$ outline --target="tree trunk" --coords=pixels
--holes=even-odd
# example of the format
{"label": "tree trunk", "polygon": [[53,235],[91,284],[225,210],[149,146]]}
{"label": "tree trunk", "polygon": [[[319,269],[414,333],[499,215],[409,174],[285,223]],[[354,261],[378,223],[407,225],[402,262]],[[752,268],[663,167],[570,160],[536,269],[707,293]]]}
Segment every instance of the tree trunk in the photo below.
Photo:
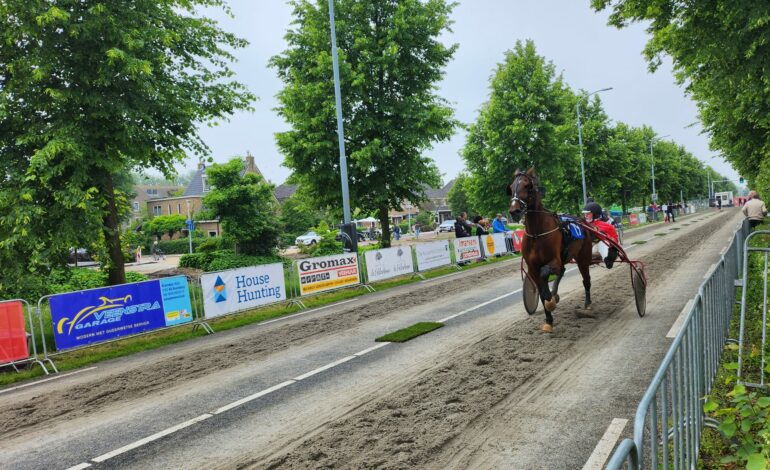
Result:
{"label": "tree trunk", "polygon": [[115,190],[112,175],[108,173],[104,182],[103,193],[107,201],[107,205],[106,212],[103,219],[103,232],[108,253],[110,260],[107,265],[108,271],[108,285],[122,284],[126,282],[124,263],[120,239],[120,223],[115,195]]}
{"label": "tree trunk", "polygon": [[381,226],[382,233],[381,242],[381,247],[386,248],[391,247],[390,226],[388,214],[388,206],[381,206],[379,210],[379,218]]}

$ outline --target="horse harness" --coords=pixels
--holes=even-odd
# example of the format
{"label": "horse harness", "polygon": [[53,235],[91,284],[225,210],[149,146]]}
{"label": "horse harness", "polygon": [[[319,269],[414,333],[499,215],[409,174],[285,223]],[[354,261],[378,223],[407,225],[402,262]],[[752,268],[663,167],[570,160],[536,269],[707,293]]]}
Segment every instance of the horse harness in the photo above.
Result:
{"label": "horse harness", "polygon": [[[538,234],[531,234],[525,230],[526,236],[534,239],[543,238],[561,229],[562,225],[555,213],[548,211],[537,211],[528,209],[528,205],[526,201],[518,197],[518,191],[520,180],[523,175],[518,175],[515,180],[513,192],[512,203],[518,202],[526,219],[526,214],[530,212],[539,212],[551,215],[557,219],[557,225],[554,229]],[[528,191],[528,199],[534,196],[536,181],[535,177],[526,175],[529,180],[530,180],[531,186]]]}

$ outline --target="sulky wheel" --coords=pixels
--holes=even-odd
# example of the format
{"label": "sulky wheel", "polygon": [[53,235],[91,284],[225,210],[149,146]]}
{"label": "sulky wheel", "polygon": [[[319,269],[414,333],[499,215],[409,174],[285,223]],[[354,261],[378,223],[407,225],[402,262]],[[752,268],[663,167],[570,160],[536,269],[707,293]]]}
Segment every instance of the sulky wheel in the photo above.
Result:
{"label": "sulky wheel", "polygon": [[523,290],[522,292],[525,309],[529,315],[534,314],[537,310],[539,302],[539,298],[538,291],[537,287],[529,275],[525,275],[523,281]]}
{"label": "sulky wheel", "polygon": [[646,282],[643,275],[637,267],[631,265],[631,277],[637,312],[640,317],[644,316],[646,312]]}

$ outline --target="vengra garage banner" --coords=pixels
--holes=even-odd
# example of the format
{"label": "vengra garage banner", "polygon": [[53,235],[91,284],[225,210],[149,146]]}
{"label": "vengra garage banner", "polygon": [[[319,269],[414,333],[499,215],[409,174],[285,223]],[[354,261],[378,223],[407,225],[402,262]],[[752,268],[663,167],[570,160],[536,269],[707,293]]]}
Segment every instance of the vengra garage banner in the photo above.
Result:
{"label": "vengra garage banner", "polygon": [[300,290],[300,294],[304,295],[331,290],[343,287],[355,285],[360,283],[357,254],[349,254],[344,254],[298,260],[297,267]]}
{"label": "vengra garage banner", "polygon": [[191,322],[193,318],[187,279],[183,276],[182,276],[55,295],[50,298],[51,313],[57,350],[62,350],[104,341],[160,328]]}
{"label": "vengra garage banner", "polygon": [[282,263],[275,264],[263,265],[205,274],[201,275],[201,284],[203,291],[205,316],[210,318],[281,301],[286,299],[286,289]]}

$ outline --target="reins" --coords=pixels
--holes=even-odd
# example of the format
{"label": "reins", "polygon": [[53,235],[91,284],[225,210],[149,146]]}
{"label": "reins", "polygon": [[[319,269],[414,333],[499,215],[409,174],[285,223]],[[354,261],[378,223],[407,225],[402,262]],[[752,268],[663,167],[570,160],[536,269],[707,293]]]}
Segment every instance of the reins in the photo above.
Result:
{"label": "reins", "polygon": [[[543,238],[559,230],[560,228],[560,224],[557,215],[551,211],[530,209],[527,201],[523,200],[518,197],[518,188],[521,176],[517,176],[513,193],[512,202],[518,202],[523,212],[523,216],[525,220],[525,235],[533,239]],[[547,214],[555,218],[557,223],[555,228],[546,232],[536,234],[532,234],[526,231],[526,215],[529,213],[542,213]],[[535,180],[528,176],[531,186],[529,190],[529,194],[530,198],[534,196],[535,189]]]}

